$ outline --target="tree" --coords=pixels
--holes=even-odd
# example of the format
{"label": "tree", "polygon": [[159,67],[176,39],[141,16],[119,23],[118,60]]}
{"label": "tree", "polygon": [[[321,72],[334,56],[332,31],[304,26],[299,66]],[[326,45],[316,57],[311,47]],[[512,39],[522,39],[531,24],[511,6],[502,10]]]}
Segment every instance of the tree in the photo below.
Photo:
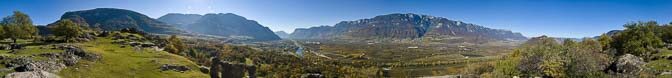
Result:
{"label": "tree", "polygon": [[172,35],[167,39],[169,43],[170,44],[166,47],[168,48],[167,50],[172,53],[179,54],[183,54],[180,52],[185,51],[186,51],[186,49],[187,47],[182,43],[180,37],[179,39],[176,35]]}
{"label": "tree", "polygon": [[175,54],[178,54],[179,50],[174,46],[172,45],[168,45],[165,47],[165,51]]}
{"label": "tree", "polygon": [[606,68],[609,64],[609,59],[608,55],[600,51],[602,50],[602,49],[599,42],[589,38],[585,38],[577,45],[576,46],[578,47],[565,47],[568,48],[567,53],[564,57],[566,58],[565,69],[567,77],[572,78],[592,78],[596,77],[601,78],[600,75],[603,74],[601,71]]}
{"label": "tree", "polygon": [[19,39],[25,39],[34,38],[36,37],[38,32],[36,27],[34,26],[33,25],[31,20],[28,15],[18,11],[14,11],[14,13],[12,16],[4,17],[1,23],[6,26],[5,29],[6,34],[5,35],[13,40],[13,43],[16,43],[16,40]]}
{"label": "tree", "polygon": [[613,39],[611,38],[612,37],[606,34],[602,34],[598,39],[599,42],[602,47],[602,50],[607,50],[611,48],[612,47],[611,43],[612,45]]}
{"label": "tree", "polygon": [[664,42],[668,43],[672,43],[672,24],[669,24],[662,26],[662,28],[660,28],[663,33],[662,32],[661,38],[662,38]]}
{"label": "tree", "polygon": [[[536,37],[531,39],[526,42],[521,47],[517,48],[517,51],[520,51],[521,56],[520,57],[520,61],[517,68],[520,72],[522,76],[531,77],[537,76],[558,77],[564,77],[565,75],[563,66],[565,65],[563,57],[561,55],[565,53],[563,46],[559,44],[552,38],[544,36]],[[567,43],[570,44],[577,44],[575,43]],[[567,40],[570,41],[572,40]]]}
{"label": "tree", "polygon": [[577,41],[576,43],[574,40],[567,38],[569,39],[564,39],[563,41],[563,45],[566,46],[573,46],[577,45]]}
{"label": "tree", "polygon": [[627,54],[631,54],[645,58],[647,61],[652,58],[653,54],[655,54],[658,52],[655,50],[662,48],[664,44],[661,38],[657,36],[655,32],[659,28],[656,22],[652,21],[650,22],[640,22],[636,23],[628,24],[625,25],[626,29],[621,33],[617,35],[615,40],[617,45],[615,45],[618,50],[618,55]]}
{"label": "tree", "polygon": [[1,23],[0,25],[0,40],[2,40],[6,39],[6,34],[5,36],[6,33],[4,28],[5,28]]}
{"label": "tree", "polygon": [[56,36],[63,36],[67,42],[71,41],[71,39],[78,37],[84,34],[84,30],[77,24],[70,20],[65,19],[67,20],[62,20],[57,22],[55,27],[50,28],[50,30],[54,32],[53,34]]}

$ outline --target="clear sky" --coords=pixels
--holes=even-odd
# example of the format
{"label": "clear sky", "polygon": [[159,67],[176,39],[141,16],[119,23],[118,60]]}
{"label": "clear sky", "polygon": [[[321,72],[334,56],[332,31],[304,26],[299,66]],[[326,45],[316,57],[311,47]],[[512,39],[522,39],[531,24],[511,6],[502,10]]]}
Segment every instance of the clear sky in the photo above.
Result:
{"label": "clear sky", "polygon": [[353,20],[394,13],[412,13],[436,16],[481,25],[492,28],[511,30],[515,32],[520,32],[529,37],[544,35],[559,37],[572,37],[576,38],[599,35],[610,30],[621,29],[623,24],[636,21],[657,21],[662,24],[672,22],[672,0],[0,0],[0,16],[7,16],[16,10],[29,14],[35,23],[41,25],[51,23],[60,18],[62,14],[68,11],[86,10],[96,8],[117,8],[133,10],[147,15],[153,18],[157,18],[168,13],[191,13],[195,14],[216,13],[234,13],[259,22],[275,31],[284,31],[291,32],[296,28],[304,28],[322,25],[333,25],[341,21]]}

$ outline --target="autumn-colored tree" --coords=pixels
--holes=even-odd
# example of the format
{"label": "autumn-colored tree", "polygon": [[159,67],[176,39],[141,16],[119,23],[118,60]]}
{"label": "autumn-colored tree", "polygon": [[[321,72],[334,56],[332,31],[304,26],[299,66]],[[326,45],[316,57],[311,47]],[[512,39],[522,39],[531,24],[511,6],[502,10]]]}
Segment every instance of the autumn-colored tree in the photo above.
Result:
{"label": "autumn-colored tree", "polygon": [[169,52],[176,54],[184,55],[183,51],[186,51],[187,47],[182,42],[180,38],[179,39],[176,35],[172,35],[166,40],[168,41],[168,45],[166,46],[166,50]]}

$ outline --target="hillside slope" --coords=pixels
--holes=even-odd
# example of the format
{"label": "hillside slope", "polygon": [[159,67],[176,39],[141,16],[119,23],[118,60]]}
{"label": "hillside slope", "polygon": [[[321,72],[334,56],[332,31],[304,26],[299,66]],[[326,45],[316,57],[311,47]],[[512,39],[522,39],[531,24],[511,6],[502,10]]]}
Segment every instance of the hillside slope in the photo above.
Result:
{"label": "hillside slope", "polygon": [[203,15],[195,14],[188,14],[174,13],[170,13],[168,14],[167,14],[158,18],[157,20],[175,26],[182,28],[199,20]]}
{"label": "hillside slope", "polygon": [[[267,27],[265,27],[253,20],[249,20],[246,18],[235,14],[229,13],[223,14],[225,13],[218,13],[216,14],[212,13],[210,14],[206,14],[201,16],[194,14],[170,14],[160,17],[161,21],[174,25],[182,25],[182,29],[192,32],[203,34],[213,35],[227,37],[242,37],[245,39],[256,41],[263,41],[280,40],[280,38],[276,35]],[[172,18],[177,18],[182,18],[179,20]],[[196,20],[193,19],[200,18]]]}
{"label": "hillside slope", "polygon": [[[203,78],[208,77],[208,75],[199,71],[198,70],[198,66],[193,62],[184,57],[166,52],[162,51],[156,51],[154,50],[130,47],[122,47],[127,45],[114,44],[112,38],[101,38],[93,41],[77,44],[83,47],[85,51],[101,55],[101,59],[95,62],[91,61],[87,61],[79,62],[77,65],[64,69],[57,74],[65,78],[80,78],[84,77],[99,78],[134,78],[132,77],[141,78],[164,78],[168,77],[173,78]],[[182,65],[186,66],[191,69],[187,71],[183,72],[171,71],[160,71],[160,65],[167,64]]]}
{"label": "hillside slope", "polygon": [[[77,11],[67,12],[63,15],[62,15],[60,20],[64,20],[67,19],[77,23],[80,25],[86,26],[94,29],[109,30],[109,31],[120,30],[126,28],[132,28],[139,29],[143,31],[151,33],[168,34],[175,34],[184,33],[184,31],[177,29],[173,26],[160,22],[143,14],[136,12],[128,10],[123,9],[107,8],[96,8],[96,9]],[[47,26],[52,26],[51,24]]]}

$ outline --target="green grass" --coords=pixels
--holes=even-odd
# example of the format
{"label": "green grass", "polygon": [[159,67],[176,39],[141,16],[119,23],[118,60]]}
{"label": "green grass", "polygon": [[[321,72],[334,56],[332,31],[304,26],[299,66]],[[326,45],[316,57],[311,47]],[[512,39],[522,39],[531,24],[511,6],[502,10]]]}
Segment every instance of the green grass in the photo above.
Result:
{"label": "green grass", "polygon": [[[102,58],[97,61],[81,61],[76,65],[63,70],[58,73],[61,76],[65,78],[208,78],[207,74],[201,73],[195,63],[190,61],[186,58],[176,55],[172,54],[162,51],[156,51],[144,49],[134,49],[130,47],[121,48],[121,45],[112,43],[113,40],[109,38],[100,38],[93,41],[77,44],[80,46],[89,46],[87,47],[83,47],[86,51],[101,55]],[[185,65],[192,69],[183,73],[172,71],[160,71],[159,68],[162,64],[170,64]]]}
{"label": "green grass", "polygon": [[660,75],[655,78],[672,78],[672,75]]}
{"label": "green grass", "polygon": [[[49,58],[38,56],[37,57],[38,54],[51,53],[58,53],[63,52],[63,50],[55,49],[51,49],[52,47],[47,44],[34,43],[30,40],[17,40],[17,43],[24,45],[25,45],[23,49],[16,50],[18,51],[14,53],[9,53],[12,51],[10,50],[0,50],[0,56],[7,58],[30,58],[34,60],[46,60]],[[14,70],[10,69],[5,69],[7,68],[3,65],[0,65],[0,69],[2,69],[4,70],[0,70],[0,75],[5,75],[9,73],[15,72]],[[13,43],[9,40],[0,40],[0,44],[8,44]],[[11,60],[9,60],[0,60],[0,62],[7,62]],[[29,56],[34,56],[32,57]]]}
{"label": "green grass", "polygon": [[649,67],[655,70],[672,70],[672,60],[660,59],[662,60],[657,60],[649,62],[647,65]]}

